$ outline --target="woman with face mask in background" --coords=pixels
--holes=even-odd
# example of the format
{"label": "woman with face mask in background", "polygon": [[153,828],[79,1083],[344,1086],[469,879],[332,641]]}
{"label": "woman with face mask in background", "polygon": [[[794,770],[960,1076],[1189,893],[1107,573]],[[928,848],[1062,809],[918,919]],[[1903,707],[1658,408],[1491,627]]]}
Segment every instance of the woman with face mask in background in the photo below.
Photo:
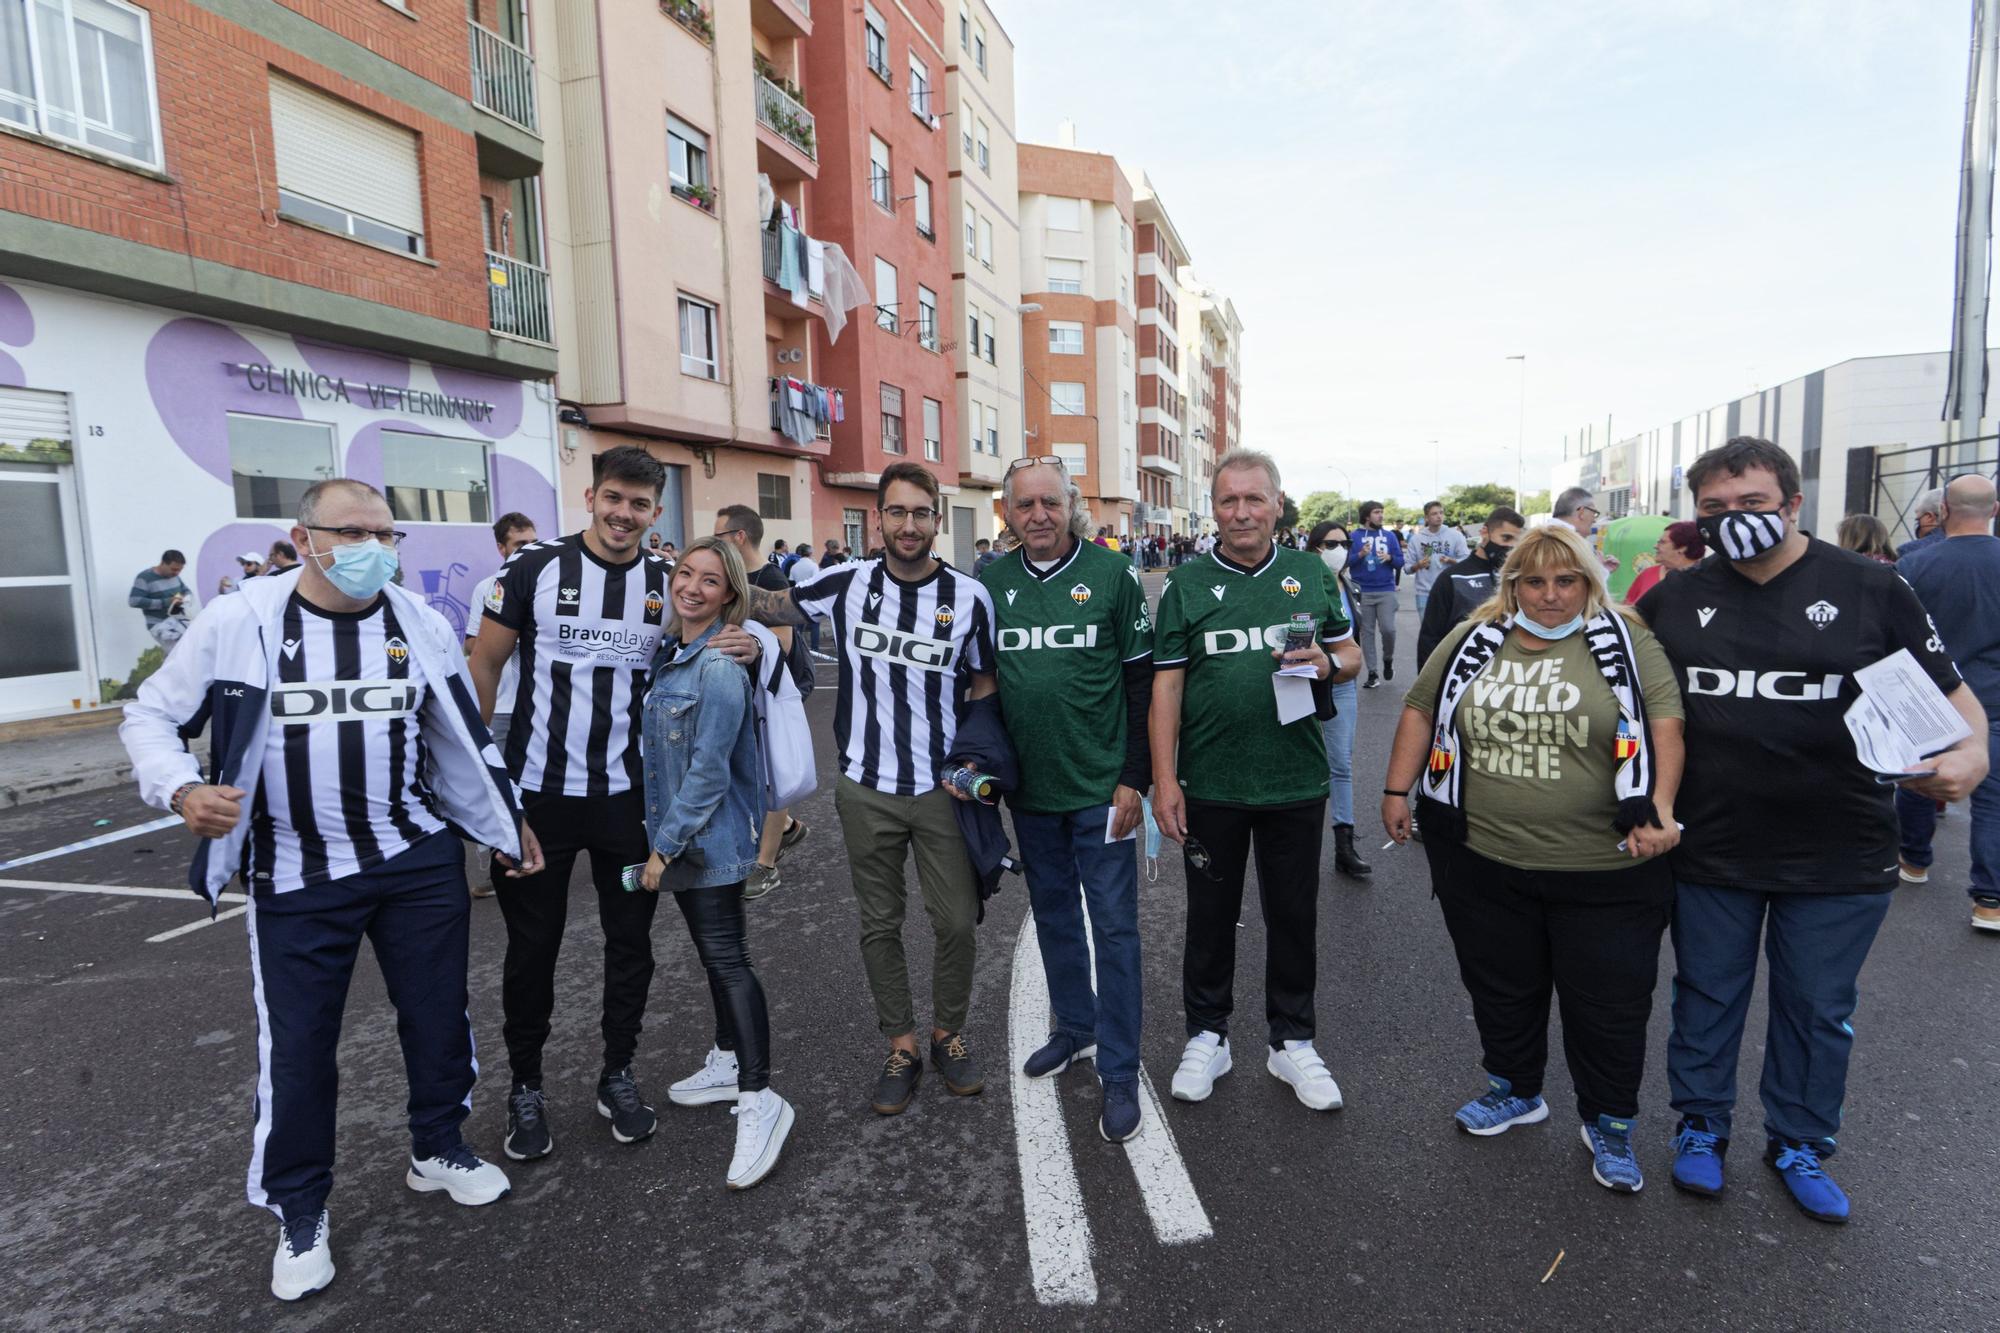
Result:
{"label": "woman with face mask in background", "polygon": [[[1354,838],[1352,755],[1358,708],[1358,685],[1351,679],[1332,686],[1335,716],[1321,724],[1327,749],[1330,783],[1329,815],[1335,839],[1335,865],[1340,874],[1359,879],[1372,875],[1372,866],[1357,854]],[[1348,528],[1329,519],[1312,527],[1305,548],[1319,556],[1332,574],[1343,613],[1352,618],[1353,597],[1345,572],[1349,545]]]}
{"label": "woman with face mask in background", "polygon": [[1485,1137],[1549,1117],[1542,1089],[1551,993],[1560,998],[1566,1053],[1595,1180],[1614,1192],[1638,1192],[1644,1181],[1631,1146],[1661,936],[1668,922],[1675,884],[1663,854],[1679,841],[1673,810],[1682,764],[1682,703],[1668,660],[1652,635],[1631,613],[1610,603],[1599,564],[1581,538],[1565,524],[1548,524],[1524,535],[1501,569],[1496,593],[1441,642],[1404,699],[1381,806],[1385,827],[1398,843],[1410,836],[1412,790],[1422,809],[1425,851],[1480,1034],[1490,1089],[1455,1113],[1463,1131]]}

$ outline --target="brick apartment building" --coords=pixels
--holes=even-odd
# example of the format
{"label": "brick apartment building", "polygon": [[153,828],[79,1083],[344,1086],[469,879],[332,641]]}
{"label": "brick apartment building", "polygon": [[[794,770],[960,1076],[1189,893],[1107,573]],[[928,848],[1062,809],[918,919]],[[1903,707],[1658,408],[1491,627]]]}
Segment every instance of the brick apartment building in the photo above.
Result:
{"label": "brick apartment building", "polygon": [[460,624],[472,586],[493,564],[490,518],[506,509],[555,520],[550,376],[556,365],[547,285],[531,223],[544,153],[532,59],[519,43],[520,12],[482,0],[476,24],[462,5],[395,5],[383,0],[143,0],[92,0],[0,15],[0,505],[26,522],[0,560],[0,717],[86,710],[116,698],[153,644],[125,596],[136,572],[178,547],[198,599],[212,599],[240,553],[265,550],[290,529],[302,489],[324,476],[355,476],[384,487],[403,528],[405,581]]}
{"label": "brick apartment building", "polygon": [[1067,146],[1020,145],[1021,278],[1025,302],[1042,308],[1023,317],[1025,452],[1063,457],[1099,525],[1121,535],[1133,533],[1138,496],[1135,343],[1133,189],[1114,158]]}

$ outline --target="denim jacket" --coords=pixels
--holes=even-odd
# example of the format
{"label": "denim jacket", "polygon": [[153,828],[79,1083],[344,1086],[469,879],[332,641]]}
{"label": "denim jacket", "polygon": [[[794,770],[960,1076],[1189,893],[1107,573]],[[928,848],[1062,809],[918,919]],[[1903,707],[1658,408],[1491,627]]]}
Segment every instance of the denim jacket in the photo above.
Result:
{"label": "denim jacket", "polygon": [[662,886],[678,889],[724,885],[746,880],[755,865],[764,816],[764,790],[748,676],[742,667],[708,646],[714,627],[670,657],[672,642],[662,645],[644,706],[643,755],[648,846],[673,860]]}

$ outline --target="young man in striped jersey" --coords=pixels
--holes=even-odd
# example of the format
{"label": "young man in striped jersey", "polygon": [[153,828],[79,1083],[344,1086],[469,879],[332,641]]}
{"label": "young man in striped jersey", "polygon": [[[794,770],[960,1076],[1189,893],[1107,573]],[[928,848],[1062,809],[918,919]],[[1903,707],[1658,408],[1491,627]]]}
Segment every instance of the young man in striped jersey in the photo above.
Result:
{"label": "young man in striped jersey", "polygon": [[596,1105],[618,1143],[638,1142],[653,1134],[658,1119],[641,1094],[631,1069],[655,965],[650,932],[658,895],[624,890],[622,872],[647,860],[639,738],[642,704],[666,615],[667,561],[642,549],[647,529],[657,516],[666,469],[641,447],[621,446],[593,457],[593,486],[584,493],[591,524],[579,533],[526,545],[508,560],[487,598],[470,664],[484,714],[492,715],[505,665],[518,653],[518,683],[505,755],[507,767],[523,788],[527,817],[540,836],[546,864],[541,874],[495,884],[509,936],[503,971],[504,1032],[512,1073],[506,1153],[515,1160],[537,1160],[554,1148],[543,1092],[543,1048],[550,1030],[558,955],[566,923],[572,870],[579,854],[588,852],[604,939],[603,1056]]}
{"label": "young man in striped jersey", "polygon": [[1091,529],[1075,486],[1058,456],[1017,459],[1004,478],[1002,503],[1019,548],[988,562],[982,577],[997,614],[999,704],[1020,761],[1021,784],[1009,797],[1056,1024],[1048,1042],[1024,1064],[1028,1077],[1052,1077],[1079,1059],[1094,1058],[1103,1093],[1100,1135],[1110,1143],[1128,1140],[1141,1128],[1138,1090],[1141,987],[1136,841],[1130,840],[1142,819],[1142,795],[1151,782],[1147,713],[1152,681],[1152,625],[1138,573],[1130,561],[1086,540]]}
{"label": "young man in striped jersey", "polygon": [[930,1057],[952,1095],[967,1096],[980,1092],[984,1083],[964,1034],[974,972],[978,885],[943,782],[962,704],[994,692],[993,609],[983,587],[932,553],[941,514],[938,481],[921,465],[900,462],[884,469],[878,484],[878,515],[886,548],[881,556],[843,564],[785,593],[752,588],[752,615],[767,623],[803,627],[819,614],[832,617],[840,653],[835,732],[843,763],[836,796],[861,923],[861,949],[881,1028],[891,1047],[871,1101],[876,1113],[893,1116],[908,1108],[923,1071],[902,938],[906,861],[913,848],[924,902],[936,936]]}
{"label": "young man in striped jersey", "polygon": [[[1329,570],[1316,553],[1293,551],[1272,540],[1284,499],[1275,462],[1266,454],[1235,449],[1218,461],[1211,484],[1220,541],[1207,557],[1175,570],[1161,590],[1156,624],[1154,689],[1150,714],[1155,814],[1163,834],[1183,844],[1188,889],[1183,981],[1188,1038],[1171,1090],[1180,1101],[1204,1101],[1233,1063],[1227,1034],[1233,999],[1236,938],[1246,867],[1254,847],[1266,927],[1267,1068],[1313,1110],[1340,1108],[1341,1091],[1313,1046],[1316,978],[1316,900],[1329,778],[1323,734],[1312,709],[1281,723],[1273,677],[1280,666],[1311,666],[1316,710],[1331,718],[1330,684],[1356,675],[1362,659]],[[1287,650],[1287,624],[1298,613],[1312,617],[1317,631],[1311,646]]]}
{"label": "young man in striped jersey", "polygon": [[[121,731],[145,800],[178,813],[201,839],[189,882],[212,901],[232,876],[243,874],[260,1047],[249,1199],[283,1222],[271,1278],[275,1296],[296,1301],[333,1280],[327,1209],[335,1150],[336,1049],[351,974],[363,936],[369,938],[393,1005],[410,1088],[408,1187],[478,1206],[509,1192],[505,1173],[475,1156],[460,1135],[477,1073],[467,1009],[468,905],[461,844],[447,824],[500,850],[503,862],[534,873],[541,859],[478,712],[452,627],[437,613],[391,582],[401,538],[384,497],[362,482],[332,479],[308,488],[291,539],[306,557],[296,577],[254,580],[207,610],[126,711]],[[179,737],[208,724],[215,780],[207,783]]]}

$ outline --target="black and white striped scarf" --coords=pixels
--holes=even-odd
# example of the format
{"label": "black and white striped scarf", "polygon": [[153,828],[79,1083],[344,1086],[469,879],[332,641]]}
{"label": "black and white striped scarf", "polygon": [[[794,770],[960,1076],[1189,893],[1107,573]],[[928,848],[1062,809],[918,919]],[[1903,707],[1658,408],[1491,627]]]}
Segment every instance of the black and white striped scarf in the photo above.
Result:
{"label": "black and white striped scarf", "polygon": [[[1660,826],[1653,798],[1655,775],[1643,695],[1629,628],[1617,612],[1606,609],[1589,620],[1582,631],[1592,658],[1617,700],[1620,717],[1613,744],[1618,763],[1613,776],[1619,804],[1614,826],[1622,833],[1642,824]],[[1512,617],[1478,626],[1463,639],[1444,672],[1435,714],[1430,755],[1418,784],[1418,794],[1445,807],[1462,827],[1462,771],[1456,713],[1467,688],[1493,662],[1515,621]]]}

